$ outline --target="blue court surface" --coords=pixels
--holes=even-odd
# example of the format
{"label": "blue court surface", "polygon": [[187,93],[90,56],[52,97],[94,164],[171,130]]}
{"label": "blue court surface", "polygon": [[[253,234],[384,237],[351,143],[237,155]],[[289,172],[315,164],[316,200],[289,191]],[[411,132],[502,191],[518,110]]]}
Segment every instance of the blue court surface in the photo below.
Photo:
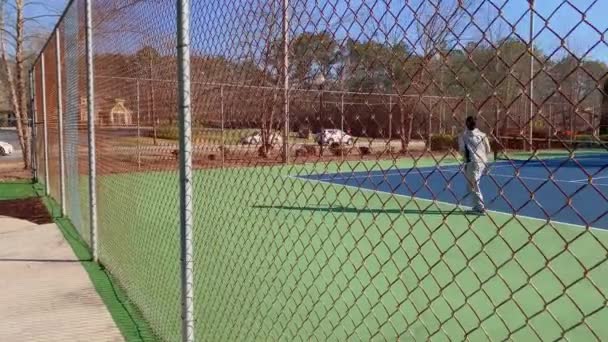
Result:
{"label": "blue court surface", "polygon": [[[581,226],[608,229],[608,160],[605,156],[596,156],[543,160],[518,160],[500,161],[490,164],[487,174],[482,178],[481,186],[487,208],[492,211]],[[459,165],[404,169],[391,168],[386,170],[310,175],[301,178],[354,187],[405,196],[466,206],[470,204],[468,196],[467,184]]]}

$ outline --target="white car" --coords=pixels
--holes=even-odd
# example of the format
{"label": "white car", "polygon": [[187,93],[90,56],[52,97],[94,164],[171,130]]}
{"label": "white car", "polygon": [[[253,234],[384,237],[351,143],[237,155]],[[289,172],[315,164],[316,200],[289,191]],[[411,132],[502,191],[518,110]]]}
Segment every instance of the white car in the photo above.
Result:
{"label": "white car", "polygon": [[13,153],[13,146],[10,144],[6,142],[0,141],[0,156],[7,156]]}
{"label": "white car", "polygon": [[354,142],[354,138],[343,131],[338,129],[324,129],[319,133],[315,135],[315,140],[318,144],[320,141],[325,145],[331,145],[335,143],[341,144],[352,145]]}
{"label": "white car", "polygon": [[[262,136],[260,132],[256,132],[256,133],[241,138],[240,142],[244,145],[261,145],[262,143]],[[274,132],[271,136],[271,145],[281,145],[283,140],[281,135]]]}

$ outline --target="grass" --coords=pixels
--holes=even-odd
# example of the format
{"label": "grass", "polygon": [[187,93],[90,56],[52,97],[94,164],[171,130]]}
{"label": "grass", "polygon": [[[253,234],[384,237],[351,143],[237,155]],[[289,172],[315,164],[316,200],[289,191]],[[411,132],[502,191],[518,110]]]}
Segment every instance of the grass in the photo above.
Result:
{"label": "grass", "polygon": [[38,184],[33,184],[29,181],[22,181],[18,182],[8,182],[6,183],[0,182],[0,200],[24,199],[25,198],[35,197],[40,187]]}
{"label": "grass", "polygon": [[[193,139],[198,143],[204,143],[221,144],[222,140],[222,133],[221,129],[215,128],[193,128]],[[243,137],[247,136],[259,131],[259,129],[225,129],[223,135],[224,143],[227,145],[238,145]],[[179,134],[177,126],[167,126],[158,128],[157,137],[169,141],[175,142],[178,138]],[[304,138],[299,138],[296,133],[291,133],[289,139],[290,143],[295,143],[304,144],[315,143],[312,137],[308,139]],[[372,139],[360,138],[357,140],[361,143],[367,143]]]}
{"label": "grass", "polygon": [[[206,143],[220,144],[222,140],[222,133],[220,129],[206,128],[193,128],[193,140],[199,143],[208,142]],[[240,143],[240,139],[255,132],[255,129],[228,129],[224,131],[224,143],[232,145]],[[157,137],[175,142],[178,138],[179,134],[178,129],[175,125],[171,126],[160,127],[158,130]]]}
{"label": "grass", "polygon": [[[496,213],[474,220],[456,211],[446,217],[452,206],[296,179],[289,175],[392,166],[391,162],[247,168],[197,171],[194,182],[195,302],[197,340],[435,340],[549,340],[558,339],[585,340],[608,337],[606,298],[608,294],[608,264],[605,259],[608,234],[563,226],[549,226],[539,221]],[[179,257],[177,173],[158,172],[99,177],[99,215],[101,258],[160,337],[171,341],[179,337]],[[410,167],[409,161],[399,161],[397,167]],[[433,164],[429,159],[420,164]]]}

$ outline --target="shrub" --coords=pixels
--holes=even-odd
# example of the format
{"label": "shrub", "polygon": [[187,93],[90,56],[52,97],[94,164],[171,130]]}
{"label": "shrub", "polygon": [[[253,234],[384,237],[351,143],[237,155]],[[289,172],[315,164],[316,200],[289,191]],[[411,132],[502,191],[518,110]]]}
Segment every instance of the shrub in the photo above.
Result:
{"label": "shrub", "polygon": [[451,149],[457,148],[457,138],[452,135],[448,134],[439,134],[431,136],[431,151],[443,151]]}
{"label": "shrub", "polygon": [[263,158],[267,158],[269,155],[269,154],[273,148],[273,146],[271,145],[267,145],[266,150],[263,145],[258,148],[258,156]]}
{"label": "shrub", "polygon": [[157,128],[157,138],[164,139],[173,140],[177,140],[179,137],[179,131],[177,126],[162,126]]}
{"label": "shrub", "polygon": [[371,147],[365,146],[361,146],[357,149],[359,149],[359,153],[362,155],[369,155],[373,152],[372,151]]}
{"label": "shrub", "polygon": [[329,148],[333,155],[334,154],[336,156],[344,156],[348,154],[349,150],[348,148],[338,143],[333,143]]}
{"label": "shrub", "polygon": [[[175,140],[179,140],[179,129],[177,125],[164,125],[157,127],[156,133],[157,132],[156,136],[160,139]],[[202,141],[205,137],[203,128],[197,127],[192,127],[192,138],[196,141]]]}
{"label": "shrub", "polygon": [[502,145],[495,139],[490,139],[490,146],[493,152],[499,152],[503,150],[504,149]]}
{"label": "shrub", "polygon": [[590,142],[595,141],[595,139],[592,135],[584,134],[580,134],[575,137],[575,140],[579,142]]}
{"label": "shrub", "polygon": [[308,150],[304,147],[300,147],[296,149],[295,154],[296,157],[305,157],[309,156]]}
{"label": "shrub", "polygon": [[533,138],[548,138],[550,134],[549,133],[547,129],[542,129],[534,128],[533,131]]}
{"label": "shrub", "polygon": [[317,153],[317,147],[314,145],[303,145],[303,147],[308,155],[316,155]]}

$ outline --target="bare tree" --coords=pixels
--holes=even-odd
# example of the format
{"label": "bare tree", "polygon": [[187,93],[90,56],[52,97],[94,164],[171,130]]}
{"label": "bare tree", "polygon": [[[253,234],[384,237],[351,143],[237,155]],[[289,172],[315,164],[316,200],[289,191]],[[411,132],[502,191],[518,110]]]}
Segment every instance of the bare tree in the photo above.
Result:
{"label": "bare tree", "polygon": [[10,38],[14,38],[15,47],[14,60],[14,72],[12,67],[13,63],[10,59],[7,49],[7,41],[6,36],[10,34],[10,31],[5,29],[5,8],[6,2],[0,3],[0,27],[2,30],[0,34],[0,52],[10,95],[11,105],[13,109],[16,121],[18,137],[23,156],[24,166],[29,169],[30,134],[28,126],[26,100],[26,90],[23,72],[23,61],[24,63],[23,50],[24,20],[23,11],[23,0],[16,0],[16,8],[15,35]]}
{"label": "bare tree", "polygon": [[[33,52],[42,46],[42,37],[47,34],[41,27],[39,20],[46,17],[57,17],[58,15],[53,9],[44,3],[34,2],[28,2],[24,0],[14,0],[14,2],[4,1],[0,2],[0,57],[2,61],[2,72],[8,87],[10,101],[15,117],[19,142],[22,152],[25,168],[30,168],[31,133],[28,123],[27,86],[25,78],[26,69],[34,56]],[[25,10],[26,6],[35,4],[41,6],[48,10],[48,14],[25,17]],[[29,53],[25,48],[29,48]]]}
{"label": "bare tree", "polygon": [[255,106],[260,112],[258,120],[260,126],[261,142],[259,153],[261,157],[267,157],[270,149],[272,148],[275,135],[274,131],[276,124],[275,115],[278,110],[281,81],[281,70],[279,64],[282,60],[282,50],[277,46],[282,36],[282,5],[276,1],[268,2],[262,1],[258,2],[254,1],[249,9],[244,13],[241,24],[244,32],[248,32],[242,42],[244,52],[243,57],[246,67],[242,67],[240,71],[249,81],[253,85],[261,86],[261,105]]}
{"label": "bare tree", "polygon": [[[418,7],[414,8],[408,5],[413,14],[417,35],[412,44],[415,50],[420,56],[418,68],[413,76],[412,86],[421,97],[420,101],[421,107],[425,107],[423,101],[425,94],[436,89],[443,91],[443,86],[436,81],[435,70],[441,72],[444,61],[443,55],[449,41],[453,39],[457,41],[462,39],[461,34],[458,29],[470,14],[470,10],[477,0],[452,0],[450,1],[422,1]],[[432,110],[429,105],[424,111],[428,112],[426,116],[427,124],[427,148],[431,149],[432,123]],[[410,113],[409,121],[410,127],[407,140],[411,140],[411,127],[413,123],[413,113]]]}

